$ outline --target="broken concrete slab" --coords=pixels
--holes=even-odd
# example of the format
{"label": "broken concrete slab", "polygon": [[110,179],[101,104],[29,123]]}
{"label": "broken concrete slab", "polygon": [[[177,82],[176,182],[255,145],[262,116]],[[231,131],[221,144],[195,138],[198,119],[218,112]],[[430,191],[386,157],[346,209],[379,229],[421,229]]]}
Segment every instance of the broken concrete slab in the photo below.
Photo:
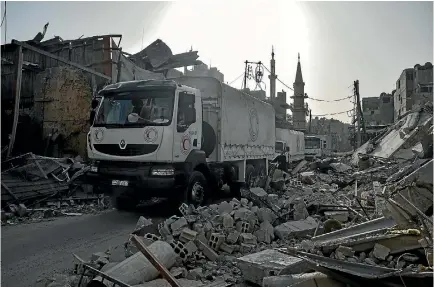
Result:
{"label": "broken concrete slab", "polygon": [[388,256],[389,255],[391,250],[387,247],[383,245],[376,243],[374,246],[373,254],[375,258],[376,258],[380,260],[385,260]]}
{"label": "broken concrete slab", "polygon": [[305,287],[344,287],[347,285],[333,279],[322,273],[318,272],[314,272],[310,273],[302,274],[286,275],[265,277],[263,280],[262,287],[286,287],[290,286]]}
{"label": "broken concrete slab", "polygon": [[[171,287],[170,283],[166,280],[164,279],[155,279],[155,280],[141,284],[132,286],[133,287]],[[180,278],[176,281],[183,287],[199,287],[205,285],[200,281],[192,280],[181,278]]]}
{"label": "broken concrete slab", "polygon": [[310,270],[302,259],[284,254],[275,250],[269,249],[256,253],[247,255],[237,259],[238,265],[242,273],[245,280],[249,282],[261,285],[264,277],[278,275],[283,269],[289,270],[290,274],[302,273]]}
{"label": "broken concrete slab", "polygon": [[[106,271],[106,274],[115,278],[127,284],[134,285],[150,281],[157,278],[159,274],[159,272],[148,260],[141,252],[137,252],[137,253],[114,266],[110,269]],[[162,241],[156,241],[148,247],[149,251],[154,255],[163,266],[170,269],[175,263],[177,256],[169,243]],[[98,276],[92,281],[99,281],[102,279]]]}
{"label": "broken concrete slab", "polygon": [[337,220],[342,223],[344,223],[348,221],[349,216],[349,212],[347,211],[328,211],[324,212],[325,219],[333,219]]}
{"label": "broken concrete slab", "polygon": [[276,226],[274,230],[275,234],[279,239],[283,240],[287,239],[291,237],[303,237],[310,234],[313,234],[318,225],[317,221],[313,217],[309,217],[304,220],[294,221],[290,221],[277,226]]}

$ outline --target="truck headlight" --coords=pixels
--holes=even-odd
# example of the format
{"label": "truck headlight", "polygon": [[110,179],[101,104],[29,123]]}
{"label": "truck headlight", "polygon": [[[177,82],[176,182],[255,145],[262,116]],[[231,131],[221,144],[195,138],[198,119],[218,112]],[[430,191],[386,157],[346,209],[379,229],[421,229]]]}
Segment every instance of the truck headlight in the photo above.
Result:
{"label": "truck headlight", "polygon": [[151,175],[154,176],[173,176],[174,174],[174,169],[172,168],[153,168],[151,171]]}
{"label": "truck headlight", "polygon": [[96,142],[100,142],[102,141],[104,137],[104,133],[102,129],[96,129],[94,133],[94,138]]}
{"label": "truck headlight", "polygon": [[98,167],[96,166],[91,166],[91,170],[90,168],[91,172],[97,173],[98,171]]}

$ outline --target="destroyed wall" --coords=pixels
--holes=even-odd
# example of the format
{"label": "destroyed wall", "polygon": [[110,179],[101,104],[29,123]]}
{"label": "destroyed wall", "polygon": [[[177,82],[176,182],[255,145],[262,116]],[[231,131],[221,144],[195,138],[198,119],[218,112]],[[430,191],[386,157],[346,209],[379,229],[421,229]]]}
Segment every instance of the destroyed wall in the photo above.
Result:
{"label": "destroyed wall", "polygon": [[53,131],[56,131],[64,137],[64,149],[69,150],[84,157],[86,156],[86,137],[89,127],[88,121],[90,105],[92,97],[92,89],[84,73],[78,70],[67,67],[55,67],[38,74],[35,91],[37,100],[35,103],[34,119],[38,122],[42,123],[44,138],[48,137]]}

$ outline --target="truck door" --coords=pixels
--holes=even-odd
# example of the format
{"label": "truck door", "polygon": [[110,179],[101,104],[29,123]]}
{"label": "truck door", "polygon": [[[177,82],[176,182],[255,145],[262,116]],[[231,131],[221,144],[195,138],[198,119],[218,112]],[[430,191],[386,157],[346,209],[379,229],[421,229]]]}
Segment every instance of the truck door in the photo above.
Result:
{"label": "truck door", "polygon": [[197,150],[201,148],[201,140],[202,112],[200,96],[187,92],[181,91],[179,92],[178,103],[176,113],[176,122],[174,136],[174,142],[173,149],[174,161],[179,162],[183,162],[192,150]]}

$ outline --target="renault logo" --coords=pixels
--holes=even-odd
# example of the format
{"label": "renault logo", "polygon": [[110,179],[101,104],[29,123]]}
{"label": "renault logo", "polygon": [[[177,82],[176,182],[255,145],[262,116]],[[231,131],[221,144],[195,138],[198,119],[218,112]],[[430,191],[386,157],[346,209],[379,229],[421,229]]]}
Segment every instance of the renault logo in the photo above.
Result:
{"label": "renault logo", "polygon": [[127,145],[124,139],[122,139],[119,144],[120,149],[124,150],[125,149]]}

